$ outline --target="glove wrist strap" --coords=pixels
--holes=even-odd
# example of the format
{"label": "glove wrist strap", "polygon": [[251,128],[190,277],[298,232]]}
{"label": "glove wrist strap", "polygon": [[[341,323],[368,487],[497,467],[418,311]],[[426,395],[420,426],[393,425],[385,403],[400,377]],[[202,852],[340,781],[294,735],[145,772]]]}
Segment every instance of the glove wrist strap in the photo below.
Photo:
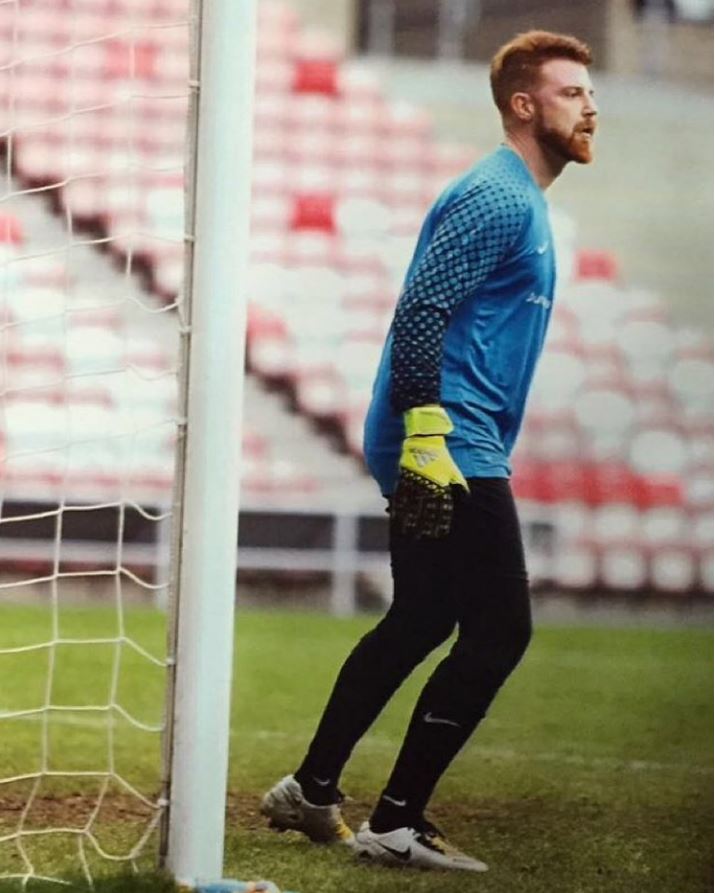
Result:
{"label": "glove wrist strap", "polygon": [[405,429],[407,437],[418,435],[426,436],[433,435],[445,435],[453,431],[453,425],[446,411],[440,406],[436,404],[410,408],[404,414]]}

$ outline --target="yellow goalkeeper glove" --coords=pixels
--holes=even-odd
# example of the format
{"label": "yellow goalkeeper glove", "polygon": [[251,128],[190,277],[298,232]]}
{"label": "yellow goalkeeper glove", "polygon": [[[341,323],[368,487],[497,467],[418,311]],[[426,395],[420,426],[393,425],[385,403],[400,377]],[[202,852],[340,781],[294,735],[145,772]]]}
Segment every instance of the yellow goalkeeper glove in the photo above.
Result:
{"label": "yellow goalkeeper glove", "polygon": [[448,451],[444,437],[454,428],[445,410],[437,405],[410,408],[404,415],[406,433],[399,465],[398,483],[391,501],[390,514],[402,533],[419,537],[438,538],[446,536],[450,530],[453,512],[454,498],[452,487],[460,487],[469,492],[467,482]]}

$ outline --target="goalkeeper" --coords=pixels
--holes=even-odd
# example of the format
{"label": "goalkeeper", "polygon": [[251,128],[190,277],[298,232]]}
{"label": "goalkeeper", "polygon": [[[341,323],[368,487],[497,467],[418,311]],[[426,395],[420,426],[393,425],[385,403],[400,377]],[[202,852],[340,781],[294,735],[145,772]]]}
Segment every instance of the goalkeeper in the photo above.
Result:
{"label": "goalkeeper", "polygon": [[[425,817],[425,809],[439,779],[484,716],[498,690],[521,659],[531,636],[529,592],[520,530],[509,482],[509,459],[551,312],[555,279],[554,245],[543,192],[570,161],[589,163],[597,113],[587,67],[590,62],[589,47],[572,37],[540,31],[518,36],[495,55],[491,71],[492,91],[504,123],[505,143],[447,188],[426,217],[386,342],[366,422],[365,449],[367,464],[388,499],[394,598],[387,615],[358,643],[343,665],[309,750],[298,770],[265,794],[262,809],[276,828],[298,828],[314,840],[341,840],[381,863],[479,871],[487,866],[453,847]],[[394,768],[369,820],[354,836],[341,818],[338,780],[353,748],[409,673],[458,627],[456,642],[421,691]]]}

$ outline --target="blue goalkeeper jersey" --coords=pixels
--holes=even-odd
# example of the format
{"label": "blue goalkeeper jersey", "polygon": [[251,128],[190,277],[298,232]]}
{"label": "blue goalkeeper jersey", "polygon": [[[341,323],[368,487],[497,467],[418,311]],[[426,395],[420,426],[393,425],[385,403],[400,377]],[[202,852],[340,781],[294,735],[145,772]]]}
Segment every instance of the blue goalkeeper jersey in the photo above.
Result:
{"label": "blue goalkeeper jersey", "polygon": [[402,290],[380,362],[365,425],[364,449],[368,467],[386,496],[394,490],[404,432],[403,412],[410,407],[438,403],[445,407],[455,427],[446,439],[449,450],[465,477],[508,477],[511,472],[509,459],[522,419],[528,392],[545,337],[552,306],[555,282],[555,257],[547,204],[542,192],[520,155],[503,145],[447,187],[426,216]]}

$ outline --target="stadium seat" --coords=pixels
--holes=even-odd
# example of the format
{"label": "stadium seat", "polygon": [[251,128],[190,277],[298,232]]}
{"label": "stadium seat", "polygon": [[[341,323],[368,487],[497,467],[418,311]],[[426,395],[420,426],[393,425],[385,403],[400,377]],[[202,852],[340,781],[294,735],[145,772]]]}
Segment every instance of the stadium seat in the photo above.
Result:
{"label": "stadium seat", "polygon": [[650,575],[651,583],[657,591],[676,594],[689,593],[698,583],[698,555],[692,549],[678,545],[671,545],[663,544],[650,555]]}
{"label": "stadium seat", "polygon": [[676,476],[682,474],[687,466],[688,458],[687,445],[682,431],[677,428],[651,428],[645,427],[634,432],[629,448],[629,459],[634,469],[645,476],[671,475]]}
{"label": "stadium seat", "polygon": [[314,193],[312,194],[298,194],[293,197],[293,206],[290,221],[290,228],[297,231],[304,230],[317,230],[331,234],[336,233],[335,210],[335,199],[333,195],[322,193]]}
{"label": "stadium seat", "polygon": [[361,405],[353,405],[350,410],[343,418],[343,430],[348,450],[355,458],[362,459],[363,455],[363,446],[364,424],[367,407],[364,403]]}
{"label": "stadium seat", "polygon": [[379,78],[372,68],[358,60],[348,60],[341,65],[339,76],[339,92],[346,104],[353,103],[354,105],[375,103],[380,104],[383,100],[383,94]]}
{"label": "stadium seat", "polygon": [[[445,185],[448,181],[473,165],[475,161],[475,154],[472,148],[459,144],[439,141],[432,144],[425,157],[425,164],[430,173]],[[426,120],[422,119],[419,126],[412,128],[413,132],[419,133],[425,137],[429,135],[431,128]]]}
{"label": "stadium seat", "polygon": [[291,88],[295,94],[318,94],[328,96],[337,96],[339,92],[338,64],[333,59],[296,59],[294,66]]}
{"label": "stadium seat", "polygon": [[0,214],[0,244],[10,244],[16,246],[23,244],[23,227],[21,221],[13,214]]}
{"label": "stadium seat", "polygon": [[588,249],[582,249],[576,252],[574,270],[574,276],[576,280],[600,279],[612,282],[617,281],[619,277],[618,262],[611,252]]}
{"label": "stadium seat", "polygon": [[115,38],[103,41],[102,48],[104,54],[102,76],[109,79],[130,78],[137,78],[145,80],[154,80],[157,75],[157,59],[161,51],[160,46],[149,40],[130,40]]}
{"label": "stadium seat", "polygon": [[292,374],[295,366],[291,342],[284,319],[277,314],[262,310],[254,305],[249,305],[248,333],[248,362],[251,369],[260,375],[270,379],[278,378],[282,379]]}
{"label": "stadium seat", "polygon": [[627,452],[634,411],[633,403],[628,394],[621,390],[601,387],[593,387],[581,391],[576,402],[574,413],[590,457],[597,461],[616,461],[624,459]]}
{"label": "stadium seat", "polygon": [[641,516],[637,506],[633,503],[608,501],[595,506],[592,510],[590,531],[594,540],[601,545],[607,545],[616,544],[623,541],[640,541],[642,537],[641,530]]}
{"label": "stadium seat", "polygon": [[713,538],[713,515],[712,511],[699,511],[689,516],[687,524],[688,534],[687,540],[689,544],[697,547],[701,549],[706,549],[712,546]]}
{"label": "stadium seat", "polygon": [[598,574],[599,580],[605,587],[623,591],[643,590],[649,582],[649,567],[646,553],[634,542],[623,541],[619,543],[602,547],[599,551]]}
{"label": "stadium seat", "polygon": [[567,459],[546,461],[541,463],[539,468],[540,486],[539,491],[541,500],[546,503],[574,502],[578,503],[585,502],[588,489],[587,469],[577,457]]}
{"label": "stadium seat", "polygon": [[653,504],[644,506],[639,515],[638,534],[639,541],[647,548],[654,548],[663,545],[685,545],[688,541],[693,539],[693,531],[686,512],[677,501],[670,504]]}
{"label": "stadium seat", "polygon": [[694,425],[687,430],[687,439],[686,444],[688,453],[687,464],[688,469],[713,468],[713,424],[702,424]]}
{"label": "stadium seat", "polygon": [[622,462],[597,462],[587,468],[586,479],[586,491],[587,501],[594,506],[619,503],[632,504],[639,504],[641,493],[640,489],[641,481],[628,465]]}
{"label": "stadium seat", "polygon": [[712,463],[702,467],[691,468],[683,484],[684,492],[684,502],[693,511],[703,510],[712,512],[713,502],[713,482]]}
{"label": "stadium seat", "polygon": [[314,368],[298,375],[296,390],[296,399],[300,410],[308,416],[316,419],[337,418],[345,405],[344,387],[340,376],[335,368],[331,364],[321,368]]}
{"label": "stadium seat", "polygon": [[537,414],[547,414],[563,412],[571,413],[586,376],[586,368],[581,352],[568,345],[557,342],[551,342],[541,359],[535,378],[532,391],[530,409]]}
{"label": "stadium seat", "polygon": [[551,576],[555,585],[559,588],[583,590],[588,590],[594,587],[598,579],[598,556],[594,547],[586,541],[576,540],[572,542],[564,541],[559,542],[553,559]]}
{"label": "stadium seat", "polygon": [[704,592],[713,593],[714,580],[713,557],[712,547],[708,545],[708,548],[700,552],[699,559],[699,571],[697,581]]}
{"label": "stadium seat", "polygon": [[684,492],[683,479],[680,474],[652,473],[639,476],[638,484],[639,504],[645,509],[654,509],[662,507],[678,507],[683,505],[685,497]]}

